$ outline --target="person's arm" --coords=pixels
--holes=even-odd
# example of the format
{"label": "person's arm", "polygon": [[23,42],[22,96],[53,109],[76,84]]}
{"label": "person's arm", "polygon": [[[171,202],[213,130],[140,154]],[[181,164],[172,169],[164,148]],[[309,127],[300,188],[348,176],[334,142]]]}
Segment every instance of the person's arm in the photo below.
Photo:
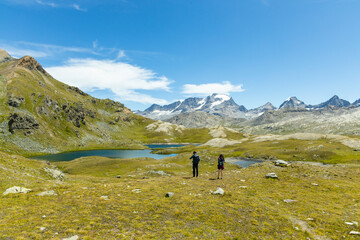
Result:
{"label": "person's arm", "polygon": [[192,159],[194,158],[194,155],[193,155],[189,158]]}

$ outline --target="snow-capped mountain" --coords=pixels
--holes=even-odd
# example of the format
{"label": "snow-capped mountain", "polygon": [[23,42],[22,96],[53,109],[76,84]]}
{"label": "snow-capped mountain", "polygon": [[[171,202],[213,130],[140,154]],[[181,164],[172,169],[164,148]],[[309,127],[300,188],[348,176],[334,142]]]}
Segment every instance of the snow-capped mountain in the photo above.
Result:
{"label": "snow-capped mountain", "polygon": [[222,94],[213,94],[204,98],[188,98],[184,100],[175,102],[168,105],[161,106],[154,104],[147,109],[143,111],[137,111],[136,113],[143,116],[159,120],[163,120],[168,119],[182,113],[187,113],[196,111],[200,111],[215,115],[236,118],[241,118],[245,117],[246,107],[237,105],[232,98],[226,95]]}
{"label": "snow-capped mountain", "polygon": [[257,108],[251,109],[246,112],[246,115],[248,119],[254,118],[259,116],[263,114],[265,112],[270,110],[274,110],[278,109],[269,102],[267,102],[267,103]]}
{"label": "snow-capped mountain", "polygon": [[307,106],[304,102],[300,100],[295,97],[289,97],[287,100],[282,103],[279,107],[279,109],[303,109],[307,107]]}

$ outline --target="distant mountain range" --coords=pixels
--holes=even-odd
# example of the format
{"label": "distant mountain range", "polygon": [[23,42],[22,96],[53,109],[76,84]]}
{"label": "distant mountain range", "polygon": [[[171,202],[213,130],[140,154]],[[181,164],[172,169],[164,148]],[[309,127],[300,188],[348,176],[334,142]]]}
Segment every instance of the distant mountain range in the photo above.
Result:
{"label": "distant mountain range", "polygon": [[308,105],[295,97],[291,97],[287,99],[277,108],[270,103],[269,102],[257,108],[248,110],[242,105],[238,105],[231,97],[221,94],[213,94],[204,98],[189,98],[166,105],[162,106],[155,104],[143,111],[136,111],[135,113],[146,117],[158,120],[165,120],[170,119],[181,114],[196,112],[204,112],[209,114],[227,118],[238,118],[253,119],[260,116],[264,113],[271,110],[292,110],[299,109],[314,110],[325,109],[331,107],[340,108],[345,107],[360,107],[360,99],[351,104],[351,103],[345,100],[341,99],[336,95],[324,102],[316,105]]}

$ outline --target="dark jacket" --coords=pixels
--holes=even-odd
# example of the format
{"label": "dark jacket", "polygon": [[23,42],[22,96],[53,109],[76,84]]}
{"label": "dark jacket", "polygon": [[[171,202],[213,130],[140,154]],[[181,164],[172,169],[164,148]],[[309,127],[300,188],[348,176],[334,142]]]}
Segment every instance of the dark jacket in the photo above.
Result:
{"label": "dark jacket", "polygon": [[196,152],[195,154],[194,154],[189,158],[192,159],[193,159],[193,164],[198,164],[200,160],[200,158],[197,154]]}

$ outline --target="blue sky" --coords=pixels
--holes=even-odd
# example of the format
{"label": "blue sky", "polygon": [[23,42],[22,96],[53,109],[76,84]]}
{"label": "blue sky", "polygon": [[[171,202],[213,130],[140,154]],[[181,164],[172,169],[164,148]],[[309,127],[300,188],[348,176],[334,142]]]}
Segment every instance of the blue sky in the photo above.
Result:
{"label": "blue sky", "polygon": [[315,104],[325,101],[336,94],[352,102],[360,98],[360,1],[354,0],[143,0],[98,0],[0,0],[0,47],[16,57],[32,55],[58,80],[77,86],[97,97],[119,100],[132,109],[144,109],[153,103],[164,104],[191,96],[205,96],[214,92],[227,93],[238,103],[250,109],[269,102],[278,107],[288,96],[296,96],[307,104]]}

